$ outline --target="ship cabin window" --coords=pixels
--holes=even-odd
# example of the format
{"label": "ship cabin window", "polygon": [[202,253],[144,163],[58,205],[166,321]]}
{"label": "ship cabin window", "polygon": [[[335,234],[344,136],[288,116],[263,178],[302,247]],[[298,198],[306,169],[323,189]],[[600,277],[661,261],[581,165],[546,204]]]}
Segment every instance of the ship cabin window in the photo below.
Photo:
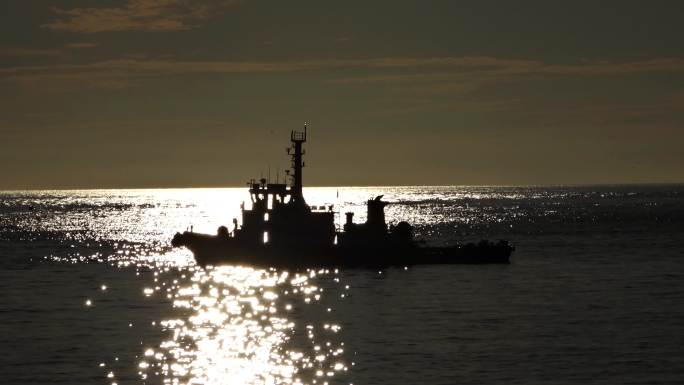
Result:
{"label": "ship cabin window", "polygon": [[263,242],[264,244],[268,243],[269,239],[268,237],[268,233],[266,230],[263,234]]}
{"label": "ship cabin window", "polygon": [[274,196],[269,194],[270,195],[267,195],[268,198],[267,203],[267,207],[269,210],[273,208],[273,202]]}
{"label": "ship cabin window", "polygon": [[269,213],[265,213],[264,216],[264,221],[269,221]]}

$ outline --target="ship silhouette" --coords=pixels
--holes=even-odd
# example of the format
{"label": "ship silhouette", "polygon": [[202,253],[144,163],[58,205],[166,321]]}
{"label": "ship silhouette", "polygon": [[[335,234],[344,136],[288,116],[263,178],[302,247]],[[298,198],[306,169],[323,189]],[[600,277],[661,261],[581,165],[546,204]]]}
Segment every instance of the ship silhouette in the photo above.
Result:
{"label": "ship silhouette", "polygon": [[248,209],[241,205],[242,223],[239,227],[237,219],[233,219],[233,231],[224,226],[219,227],[216,235],[201,234],[190,231],[175,234],[172,240],[173,247],[185,247],[192,251],[198,265],[241,264],[266,267],[372,267],[405,266],[418,264],[493,263],[507,263],[514,248],[506,241],[491,242],[487,240],[446,247],[427,246],[423,241],[415,241],[412,226],[404,221],[388,227],[385,217],[384,209],[388,202],[383,201],[381,195],[367,201],[367,219],[365,223],[353,223],[353,213],[347,212],[343,231],[336,230],[333,206],[308,206],[302,192],[303,146],[307,139],[307,127],[302,131],[292,131],[290,136],[291,146],[288,150],[292,163],[291,170],[286,171],[291,183],[271,183],[267,179],[251,180],[248,184],[252,207]]}

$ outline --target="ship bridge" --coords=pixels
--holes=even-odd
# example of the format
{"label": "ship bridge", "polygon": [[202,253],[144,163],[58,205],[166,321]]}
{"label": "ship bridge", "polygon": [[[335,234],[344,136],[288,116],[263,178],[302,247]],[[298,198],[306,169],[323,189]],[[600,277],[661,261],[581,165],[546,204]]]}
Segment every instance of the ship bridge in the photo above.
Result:
{"label": "ship bridge", "polygon": [[310,207],[306,202],[303,196],[302,170],[305,165],[303,158],[304,152],[303,145],[307,139],[307,126],[301,131],[291,130],[291,146],[286,149],[291,158],[292,169],[286,171],[290,183],[271,183],[268,179],[252,180],[248,183],[252,206],[251,210],[242,209],[242,228],[236,231],[242,239],[249,239],[253,242],[266,242],[276,245],[315,245],[319,246],[332,244],[335,236],[334,213],[331,206],[318,206]]}

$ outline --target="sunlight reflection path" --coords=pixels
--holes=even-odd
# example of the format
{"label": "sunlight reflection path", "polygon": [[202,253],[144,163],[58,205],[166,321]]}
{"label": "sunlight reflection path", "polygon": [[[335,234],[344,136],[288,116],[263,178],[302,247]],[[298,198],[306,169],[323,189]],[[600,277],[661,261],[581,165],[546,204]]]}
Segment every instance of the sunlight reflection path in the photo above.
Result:
{"label": "sunlight reflection path", "polygon": [[[337,374],[349,370],[343,359],[343,342],[317,342],[314,330],[320,328],[323,336],[328,337],[337,333],[341,327],[331,323],[298,325],[292,320],[298,306],[305,306],[320,300],[323,289],[313,284],[315,277],[332,273],[326,270],[292,274],[273,270],[266,270],[235,266],[223,266],[204,270],[196,268],[185,283],[181,284],[176,280],[170,287],[176,308],[187,310],[189,315],[186,319],[167,319],[160,323],[169,333],[170,338],[162,342],[157,350],[147,349],[139,366],[142,379],[158,375],[162,377],[164,384],[324,384]],[[295,341],[300,334],[303,338]]]}

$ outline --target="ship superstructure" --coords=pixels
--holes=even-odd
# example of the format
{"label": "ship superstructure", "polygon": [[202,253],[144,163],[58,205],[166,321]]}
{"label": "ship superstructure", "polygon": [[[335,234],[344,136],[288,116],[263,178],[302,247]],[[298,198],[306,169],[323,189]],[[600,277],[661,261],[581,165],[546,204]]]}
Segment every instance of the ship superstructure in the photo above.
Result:
{"label": "ship superstructure", "polygon": [[236,228],[231,236],[253,246],[266,245],[276,248],[297,248],[308,249],[325,247],[333,244],[336,234],[334,213],[331,205],[328,211],[314,210],[307,204],[303,195],[302,176],[304,150],[303,146],[307,138],[307,130],[305,125],[304,131],[291,131],[291,146],[287,151],[291,157],[292,163],[291,173],[287,173],[291,183],[272,183],[263,177],[258,181],[252,180],[248,183],[252,209],[242,208],[242,228]]}
{"label": "ship superstructure", "polygon": [[199,264],[242,263],[265,266],[378,266],[426,263],[507,263],[513,248],[506,242],[492,243],[488,241],[450,247],[428,247],[414,240],[412,226],[404,221],[388,228],[383,211],[388,202],[382,201],[382,195],[367,201],[367,219],[365,223],[353,223],[353,213],[347,213],[343,231],[336,231],[334,206],[315,206],[315,210],[306,203],[303,193],[304,144],[307,139],[307,127],[302,131],[292,131],[290,137],[291,146],[286,150],[291,158],[291,169],[286,171],[286,183],[272,183],[266,178],[248,182],[251,208],[241,207],[242,222],[240,227],[237,219],[233,218],[233,231],[222,225],[215,236],[191,232],[177,233],[171,242],[174,247],[184,246],[190,248]]}

